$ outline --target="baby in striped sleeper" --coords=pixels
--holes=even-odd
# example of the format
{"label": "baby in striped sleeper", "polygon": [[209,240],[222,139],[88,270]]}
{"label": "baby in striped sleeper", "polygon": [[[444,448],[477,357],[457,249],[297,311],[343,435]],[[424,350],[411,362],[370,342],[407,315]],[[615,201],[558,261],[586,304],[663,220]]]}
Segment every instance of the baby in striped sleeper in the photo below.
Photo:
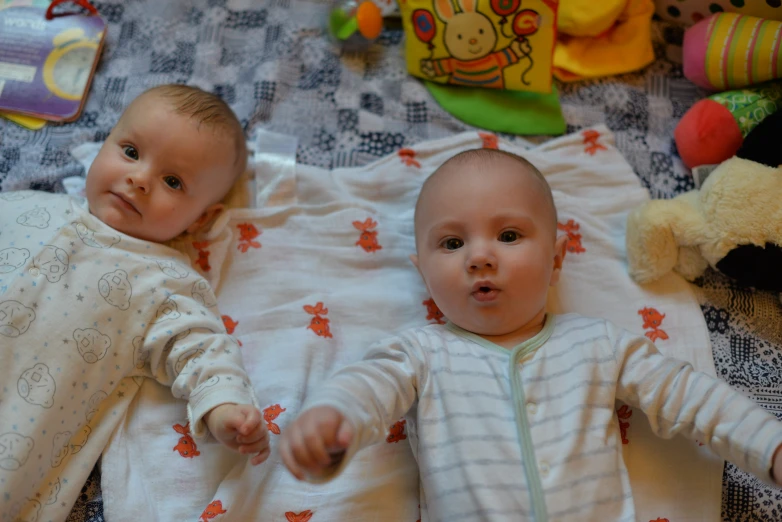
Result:
{"label": "baby in striped sleeper", "polygon": [[422,186],[415,212],[416,255],[411,256],[431,295],[449,322],[411,329],[376,344],[361,361],[343,368],[307,399],[300,416],[284,431],[279,451],[285,464],[297,478],[318,482],[336,477],[360,448],[383,440],[388,426],[406,415],[409,441],[419,466],[421,521],[488,520],[635,521],[634,507],[628,473],[623,460],[620,429],[614,410],[617,398],[644,411],[657,435],[668,438],[680,434],[708,445],[715,453],[770,483],[782,484],[782,423],[721,381],[694,370],[690,363],[662,356],[650,340],[620,329],[608,321],[571,314],[554,316],[545,312],[548,288],[558,283],[566,250],[565,237],[556,237],[557,216],[550,188],[541,173],[525,159],[506,152],[484,149],[464,151],[445,162]]}

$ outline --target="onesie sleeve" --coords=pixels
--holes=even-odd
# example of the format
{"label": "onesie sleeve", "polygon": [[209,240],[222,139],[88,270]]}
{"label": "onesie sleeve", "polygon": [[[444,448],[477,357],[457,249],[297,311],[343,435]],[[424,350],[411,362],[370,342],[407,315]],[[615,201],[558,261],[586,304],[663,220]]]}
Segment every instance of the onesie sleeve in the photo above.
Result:
{"label": "onesie sleeve", "polygon": [[770,484],[774,483],[771,473],[772,461],[775,451],[782,443],[782,423],[751,400],[718,379],[694,369],[690,363],[662,355],[651,341],[644,337],[620,330],[609,324],[608,329],[618,366],[617,398],[643,410],[648,417],[653,432],[664,438],[670,438],[677,434],[701,442],[721,457]]}
{"label": "onesie sleeve", "polygon": [[136,367],[141,368],[147,365],[152,377],[160,383],[171,387],[174,396],[188,401],[187,411],[192,433],[196,437],[205,437],[207,429],[203,418],[205,414],[218,405],[229,403],[257,405],[249,378],[244,368],[238,344],[227,332],[216,310],[216,300],[210,287],[203,279],[198,278],[169,295],[158,307],[136,352]]}
{"label": "onesie sleeve", "polygon": [[425,385],[427,363],[421,346],[413,336],[392,337],[372,346],[362,361],[347,366],[339,370],[306,400],[302,412],[317,406],[330,406],[340,411],[351,423],[356,431],[352,442],[343,459],[323,476],[306,478],[312,482],[324,482],[338,476],[357,451],[385,439],[389,426],[406,414],[416,400],[418,391]]}

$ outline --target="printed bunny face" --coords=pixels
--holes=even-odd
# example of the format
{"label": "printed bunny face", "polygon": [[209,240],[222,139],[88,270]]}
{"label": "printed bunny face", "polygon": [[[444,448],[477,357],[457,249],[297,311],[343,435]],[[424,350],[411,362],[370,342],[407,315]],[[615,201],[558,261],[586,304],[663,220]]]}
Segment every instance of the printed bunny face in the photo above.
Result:
{"label": "printed bunny face", "polygon": [[490,19],[484,15],[476,11],[477,0],[459,0],[460,13],[455,13],[451,0],[435,0],[435,10],[439,18],[446,24],[443,35],[445,46],[451,56],[457,60],[468,61],[479,59],[493,52],[498,40],[497,33]]}
{"label": "printed bunny face", "polygon": [[34,310],[25,306],[20,302],[11,300],[9,301],[0,302],[0,335],[13,338],[22,335],[29,329],[30,325],[35,319],[36,316]]}
{"label": "printed bunny face", "polygon": [[39,405],[45,408],[49,408],[53,405],[56,386],[55,381],[45,364],[39,363],[24,372],[20,377],[17,383],[17,388],[21,397],[30,404]]}
{"label": "printed bunny face", "polygon": [[53,439],[53,446],[51,458],[51,467],[58,467],[69,453],[70,448],[69,443],[71,436],[71,432],[67,431],[65,432],[58,432]]}
{"label": "printed bunny face", "polygon": [[0,251],[0,274],[11,272],[23,266],[30,257],[30,253],[28,249],[7,248]]}
{"label": "printed bunny face", "polygon": [[114,271],[103,275],[98,284],[99,291],[102,297],[110,304],[122,310],[127,310],[130,305],[130,301],[132,293],[132,288],[126,271],[118,269]]}
{"label": "printed bunny face", "polygon": [[74,331],[73,336],[80,354],[87,363],[94,363],[103,358],[111,344],[111,338],[95,329],[87,329],[78,329]]}
{"label": "printed bunny face", "polygon": [[0,435],[0,469],[11,471],[21,468],[25,463],[34,446],[34,439],[14,432],[8,432]]}
{"label": "printed bunny face", "polygon": [[57,283],[68,270],[69,258],[65,250],[50,245],[46,245],[35,257],[33,261],[36,268],[44,275],[50,283]]}

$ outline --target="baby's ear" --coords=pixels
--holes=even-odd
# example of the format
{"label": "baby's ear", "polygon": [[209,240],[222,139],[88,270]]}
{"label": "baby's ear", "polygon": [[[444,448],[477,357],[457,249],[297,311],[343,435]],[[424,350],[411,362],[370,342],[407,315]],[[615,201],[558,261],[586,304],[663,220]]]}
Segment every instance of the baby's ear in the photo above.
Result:
{"label": "baby's ear", "polygon": [[224,209],[224,205],[220,203],[209,206],[200,217],[191,225],[186,230],[187,233],[192,234],[198,231],[209,223],[221,213]]}
{"label": "baby's ear", "polygon": [[568,235],[561,235],[556,238],[554,248],[553,269],[550,282],[550,286],[555,286],[559,281],[563,264],[567,250],[567,243]]}
{"label": "baby's ear", "polygon": [[417,254],[411,254],[409,257],[409,258],[413,264],[417,269],[419,269],[419,265],[418,258]]}

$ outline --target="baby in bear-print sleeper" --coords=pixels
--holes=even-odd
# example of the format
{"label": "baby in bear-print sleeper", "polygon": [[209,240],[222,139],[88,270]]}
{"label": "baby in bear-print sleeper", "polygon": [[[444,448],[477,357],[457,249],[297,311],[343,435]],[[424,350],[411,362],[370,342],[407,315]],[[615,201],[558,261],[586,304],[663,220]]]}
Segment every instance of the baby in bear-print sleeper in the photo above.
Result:
{"label": "baby in bear-print sleeper", "polygon": [[[194,433],[203,433],[203,414],[219,403],[254,404],[251,385],[242,367],[239,346],[228,336],[218,315],[208,309],[217,303],[208,285],[188,264],[188,259],[168,247],[118,234],[88,213],[81,202],[63,195],[28,192],[0,194],[0,431],[0,495],[10,495],[10,502],[0,502],[0,520],[15,520],[16,513],[29,513],[23,520],[35,520],[42,506],[57,504],[66,487],[75,495],[105,446],[107,439],[138,387],[128,376],[150,377],[172,387],[174,396],[189,399],[188,414]],[[17,498],[15,491],[32,492]],[[66,381],[60,377],[66,374],[75,377]],[[54,496],[34,497],[36,492]]]}
{"label": "baby in bear-print sleeper", "polygon": [[222,445],[252,457],[252,464],[259,464],[268,456],[269,436],[243,365],[237,341],[228,334],[215,307],[217,302],[209,285],[191,266],[188,258],[165,244],[185,232],[195,233],[222,210],[221,200],[245,168],[247,154],[242,128],[229,107],[216,96],[192,87],[175,85],[155,87],[132,101],[102,146],[88,173],[85,199],[31,191],[0,193],[0,522],[65,520],[85,481],[146,376],[170,387],[174,396],[186,400],[187,424],[193,437],[202,438],[209,432]]}

